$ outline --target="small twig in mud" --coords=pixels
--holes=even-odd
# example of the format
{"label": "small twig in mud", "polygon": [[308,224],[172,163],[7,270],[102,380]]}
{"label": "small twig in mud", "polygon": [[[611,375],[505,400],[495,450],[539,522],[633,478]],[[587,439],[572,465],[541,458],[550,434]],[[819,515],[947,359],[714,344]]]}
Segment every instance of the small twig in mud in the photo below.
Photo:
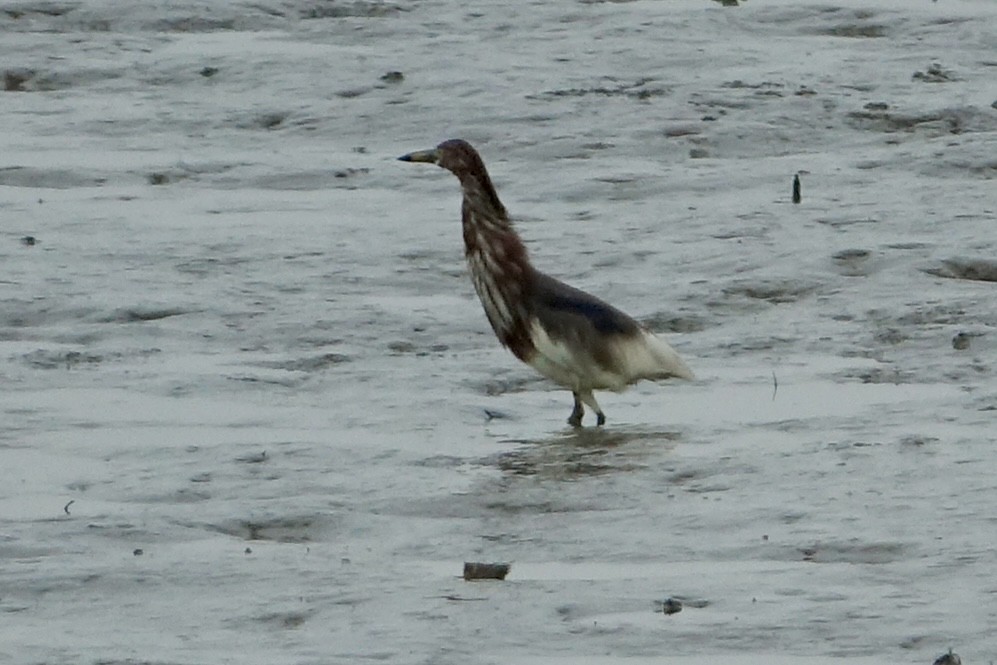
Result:
{"label": "small twig in mud", "polygon": [[70,515],[70,511],[69,509],[71,505],[76,501],[74,500],[70,500],[66,505],[65,503],[64,510],[65,514]]}
{"label": "small twig in mud", "polygon": [[777,377],[774,371],[772,371],[773,383],[773,390],[772,401],[775,400],[778,389],[778,384]]}
{"label": "small twig in mud", "polygon": [[443,599],[451,601],[469,602],[472,601],[484,601],[488,599],[484,598],[467,598],[450,594],[442,596]]}
{"label": "small twig in mud", "polygon": [[464,567],[463,576],[465,580],[484,579],[493,579],[504,580],[510,569],[510,564],[502,563],[485,563],[465,562]]}
{"label": "small twig in mud", "polygon": [[801,183],[799,178],[799,174],[795,174],[794,176],[792,188],[792,201],[794,204],[798,204],[802,201],[801,192]]}

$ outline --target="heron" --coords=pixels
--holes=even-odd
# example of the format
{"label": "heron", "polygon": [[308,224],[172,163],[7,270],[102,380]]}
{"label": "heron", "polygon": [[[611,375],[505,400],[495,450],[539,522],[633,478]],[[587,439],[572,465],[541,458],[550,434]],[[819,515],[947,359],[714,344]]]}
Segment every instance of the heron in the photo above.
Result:
{"label": "heron", "polygon": [[534,268],[522,239],[515,230],[478,152],[465,140],[450,139],[431,149],[408,153],[398,158],[402,161],[435,164],[455,174],[462,188],[462,227],[466,259],[473,284],[492,329],[503,346],[543,376],[572,391],[574,404],[567,424],[581,428],[586,405],[595,413],[598,427],[607,420],[592,391],[597,390],[621,391],[640,380],[691,379],[695,376],[673,348],[627,314],[596,297],[564,283]]}

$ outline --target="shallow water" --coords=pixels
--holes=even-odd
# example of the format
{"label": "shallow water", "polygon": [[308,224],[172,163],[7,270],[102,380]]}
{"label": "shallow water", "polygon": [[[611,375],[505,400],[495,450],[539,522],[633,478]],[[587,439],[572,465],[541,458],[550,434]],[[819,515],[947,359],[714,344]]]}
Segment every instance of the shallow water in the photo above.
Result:
{"label": "shallow water", "polygon": [[[134,6],[95,0],[76,3],[9,2],[0,13],[5,81],[0,169],[0,657],[11,663],[488,663],[849,662],[928,663],[951,647],[969,664],[996,658],[993,549],[996,285],[986,279],[995,251],[997,120],[997,4],[984,1],[807,3],[753,0],[736,9],[705,1],[507,5],[201,1]],[[565,425],[572,399],[520,365],[494,341],[462,266],[456,181],[446,172],[393,159],[455,135],[477,145],[538,266],[631,312],[670,340],[700,378],[599,395],[609,426],[575,431]],[[464,582],[464,561],[512,562],[506,582]],[[792,175],[801,172],[803,202],[790,204]],[[660,612],[668,597],[684,602],[677,615]]]}

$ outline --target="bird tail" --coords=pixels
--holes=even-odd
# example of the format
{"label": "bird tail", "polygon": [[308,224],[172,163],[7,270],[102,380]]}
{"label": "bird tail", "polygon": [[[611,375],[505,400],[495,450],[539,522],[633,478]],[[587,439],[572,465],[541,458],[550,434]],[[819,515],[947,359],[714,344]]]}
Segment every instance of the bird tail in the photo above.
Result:
{"label": "bird tail", "polygon": [[648,331],[643,331],[645,344],[650,355],[655,360],[656,370],[645,378],[653,379],[678,378],[689,380],[695,379],[695,375],[678,354],[669,344]]}
{"label": "bird tail", "polygon": [[671,378],[694,379],[694,374],[679,356],[672,347],[649,331],[641,329],[636,336],[620,336],[615,341],[613,351],[616,367],[614,373],[616,386],[611,389],[622,390],[627,385],[643,380],[659,380]]}

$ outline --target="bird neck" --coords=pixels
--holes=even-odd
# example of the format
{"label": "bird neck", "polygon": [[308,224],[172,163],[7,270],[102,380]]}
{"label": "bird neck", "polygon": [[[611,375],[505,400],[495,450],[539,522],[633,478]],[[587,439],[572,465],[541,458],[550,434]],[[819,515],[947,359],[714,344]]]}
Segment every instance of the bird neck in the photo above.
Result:
{"label": "bird neck", "polygon": [[508,219],[507,213],[487,172],[482,165],[480,170],[470,170],[457,173],[461,186],[465,203],[472,202],[476,208],[492,211],[497,216]]}
{"label": "bird neck", "polygon": [[499,340],[521,359],[526,359],[532,351],[532,343],[529,338],[530,294],[535,272],[529,261],[526,247],[514,229],[489,179],[480,176],[461,178],[463,192],[462,221],[466,257],[471,277],[488,319]]}
{"label": "bird neck", "polygon": [[464,175],[460,179],[463,193],[462,210],[462,222],[466,253],[470,259],[471,254],[487,253],[493,255],[497,262],[486,262],[486,267],[493,272],[505,272],[529,269],[529,262],[526,248],[510,221],[506,210],[488,176],[484,174]]}

